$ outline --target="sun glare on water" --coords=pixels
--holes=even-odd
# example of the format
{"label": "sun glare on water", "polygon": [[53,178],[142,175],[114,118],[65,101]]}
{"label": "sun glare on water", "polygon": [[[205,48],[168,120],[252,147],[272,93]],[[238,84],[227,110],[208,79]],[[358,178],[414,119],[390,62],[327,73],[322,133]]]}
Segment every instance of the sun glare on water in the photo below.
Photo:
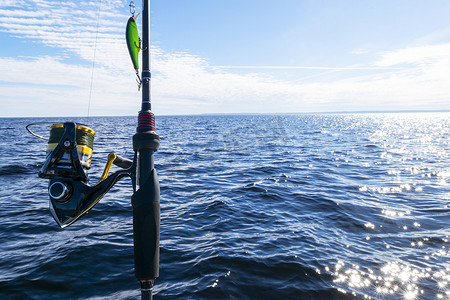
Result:
{"label": "sun glare on water", "polygon": [[[355,295],[358,294],[367,299],[376,299],[380,297],[392,296],[394,300],[400,298],[407,300],[420,299],[424,298],[425,291],[421,283],[423,281],[432,282],[437,287],[436,291],[439,291],[433,296],[439,299],[450,299],[450,267],[443,270],[435,270],[429,267],[423,269],[415,268],[398,261],[394,261],[386,263],[378,270],[371,269],[367,268],[363,270],[358,265],[347,266],[344,262],[340,261],[334,267],[335,272],[332,273],[334,277],[333,281],[340,292],[351,292]],[[326,267],[324,271],[331,271],[330,267]],[[374,294],[379,296],[368,296]]]}

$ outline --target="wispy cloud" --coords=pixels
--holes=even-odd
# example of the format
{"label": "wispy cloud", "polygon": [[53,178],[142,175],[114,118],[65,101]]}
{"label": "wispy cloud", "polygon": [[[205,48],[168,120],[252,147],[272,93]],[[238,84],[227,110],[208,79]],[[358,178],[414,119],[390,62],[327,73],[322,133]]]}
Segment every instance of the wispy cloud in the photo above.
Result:
{"label": "wispy cloud", "polygon": [[216,66],[217,68],[224,69],[267,69],[290,70],[344,70],[342,71],[349,70],[384,70],[401,69],[399,68],[390,68],[382,66],[358,66],[338,67],[334,67],[314,66]]}
{"label": "wispy cloud", "polygon": [[[95,41],[97,40],[97,49],[103,49],[103,55],[99,56],[97,62],[108,66],[124,51],[117,51],[121,46],[125,45],[123,40],[124,32],[124,24],[128,16],[116,9],[121,1],[102,1],[100,15],[98,15],[99,2],[81,1],[45,1],[35,0],[26,2],[17,9],[0,9],[0,31],[7,33],[18,38],[23,38],[49,46],[69,51],[87,61],[92,61]],[[97,29],[97,19],[100,23]]]}

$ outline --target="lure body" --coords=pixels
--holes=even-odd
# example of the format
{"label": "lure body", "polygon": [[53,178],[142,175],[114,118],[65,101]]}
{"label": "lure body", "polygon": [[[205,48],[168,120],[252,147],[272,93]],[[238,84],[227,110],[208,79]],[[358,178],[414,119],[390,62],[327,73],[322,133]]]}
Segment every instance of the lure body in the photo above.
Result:
{"label": "lure body", "polygon": [[137,73],[139,70],[139,60],[140,42],[136,22],[138,15],[134,16],[136,17],[130,17],[128,20],[126,28],[126,38],[127,46],[129,53],[131,59],[135,70],[136,70]]}

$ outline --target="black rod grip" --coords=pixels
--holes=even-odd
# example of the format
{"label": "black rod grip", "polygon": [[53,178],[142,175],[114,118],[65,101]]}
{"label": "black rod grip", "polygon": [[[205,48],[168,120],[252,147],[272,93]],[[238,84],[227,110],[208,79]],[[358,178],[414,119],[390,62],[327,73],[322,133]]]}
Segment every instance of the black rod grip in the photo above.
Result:
{"label": "black rod grip", "polygon": [[133,162],[132,160],[116,155],[116,157],[114,161],[113,160],[113,164],[119,167],[124,169],[128,169],[132,166]]}
{"label": "black rod grip", "polygon": [[160,230],[160,189],[156,170],[152,169],[151,173],[147,180],[133,195],[131,200],[133,208],[134,252],[135,264],[135,275],[138,280],[153,280],[159,276],[159,252]]}

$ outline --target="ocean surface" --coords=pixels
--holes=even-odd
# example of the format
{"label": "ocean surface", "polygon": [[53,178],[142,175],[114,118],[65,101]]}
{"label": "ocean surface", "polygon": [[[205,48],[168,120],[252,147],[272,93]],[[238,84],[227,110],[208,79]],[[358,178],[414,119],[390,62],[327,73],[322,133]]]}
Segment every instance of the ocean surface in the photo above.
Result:
{"label": "ocean surface", "polygon": [[[161,188],[161,238],[160,277],[155,281],[154,299],[450,299],[450,113],[378,113],[370,114],[233,115],[195,116],[156,116],[161,145],[155,157]],[[48,211],[47,180],[38,178],[38,172],[45,159],[46,142],[27,134],[25,124],[39,121],[60,122],[68,120],[87,123],[86,119],[48,118],[0,119],[0,299],[140,299],[139,284],[134,277],[131,194],[131,180],[123,179],[85,216],[66,229],[60,229]],[[110,150],[129,158],[133,157],[132,138],[137,124],[137,117],[90,117],[87,124],[96,131],[92,168],[90,172],[91,184],[97,183]],[[43,127],[39,133],[48,134],[48,127]]]}

